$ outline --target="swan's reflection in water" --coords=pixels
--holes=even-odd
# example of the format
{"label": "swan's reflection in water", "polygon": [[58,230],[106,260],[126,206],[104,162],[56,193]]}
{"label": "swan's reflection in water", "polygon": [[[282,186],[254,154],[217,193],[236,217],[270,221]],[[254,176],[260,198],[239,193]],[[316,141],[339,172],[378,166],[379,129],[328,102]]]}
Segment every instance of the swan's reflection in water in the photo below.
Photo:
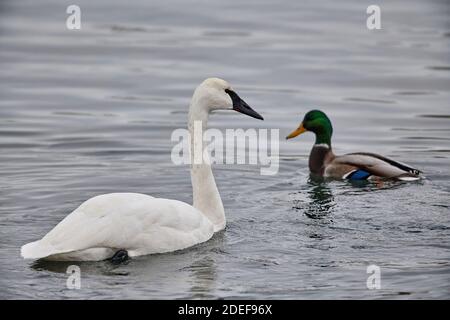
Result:
{"label": "swan's reflection in water", "polygon": [[209,257],[205,257],[198,260],[191,264],[187,269],[190,272],[191,276],[189,281],[191,285],[190,290],[191,295],[187,298],[194,299],[211,299],[215,297],[213,294],[215,287],[217,275],[216,268],[215,260]]}
{"label": "swan's reflection in water", "polygon": [[68,267],[72,265],[80,266],[81,276],[81,290],[72,290],[74,297],[86,297],[91,291],[93,296],[97,296],[101,291],[110,292],[114,288],[115,298],[137,298],[132,296],[127,296],[129,286],[146,293],[140,299],[159,298],[163,297],[170,298],[202,299],[215,298],[214,292],[216,288],[217,272],[216,258],[217,254],[225,244],[225,232],[218,232],[211,240],[188,249],[165,254],[157,254],[133,258],[124,263],[115,265],[108,261],[92,262],[68,262],[36,261],[29,266],[36,271],[55,274],[54,281],[58,281],[64,290],[65,284],[64,278],[68,278],[70,274],[67,274]]}

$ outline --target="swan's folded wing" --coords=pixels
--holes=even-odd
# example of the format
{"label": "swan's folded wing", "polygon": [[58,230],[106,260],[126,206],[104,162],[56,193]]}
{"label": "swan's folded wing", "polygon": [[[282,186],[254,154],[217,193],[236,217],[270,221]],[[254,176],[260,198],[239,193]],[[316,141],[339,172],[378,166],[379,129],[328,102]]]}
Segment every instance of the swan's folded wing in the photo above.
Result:
{"label": "swan's folded wing", "polygon": [[110,219],[104,219],[87,214],[80,210],[75,210],[59,223],[40,240],[26,244],[21,249],[21,256],[27,259],[39,259],[54,255],[83,250],[89,248],[97,247],[107,239],[111,231],[111,223]]}
{"label": "swan's folded wing", "polygon": [[121,244],[127,239],[140,232],[142,228],[141,221],[146,213],[140,209],[155,198],[140,194],[120,193],[97,196],[86,201],[65,218],[48,233],[43,237],[42,241],[58,253],[74,251],[97,247],[113,247],[117,244]]}
{"label": "swan's folded wing", "polygon": [[364,170],[375,176],[390,178],[401,177],[418,177],[420,171],[407,165],[373,153],[353,153],[340,156],[335,158],[334,163],[353,166]]}
{"label": "swan's folded wing", "polygon": [[138,194],[109,194],[96,197],[87,201],[65,218],[40,240],[26,245],[22,249],[23,258],[38,259],[54,255],[94,248],[126,249],[134,255],[171,251],[192,245],[209,239],[213,233],[211,224],[203,215],[190,205],[174,200],[160,199]]}
{"label": "swan's folded wing", "polygon": [[[139,216],[129,212],[120,220],[115,210],[108,203],[104,206],[97,202],[93,208],[85,207],[81,206],[67,216],[60,222],[40,240],[23,246],[21,251],[24,258],[37,259],[53,255],[82,250],[90,248],[108,247],[115,248],[115,244],[123,244],[126,240],[139,233],[141,229],[141,224],[137,220]],[[96,209],[95,213],[89,212]]]}

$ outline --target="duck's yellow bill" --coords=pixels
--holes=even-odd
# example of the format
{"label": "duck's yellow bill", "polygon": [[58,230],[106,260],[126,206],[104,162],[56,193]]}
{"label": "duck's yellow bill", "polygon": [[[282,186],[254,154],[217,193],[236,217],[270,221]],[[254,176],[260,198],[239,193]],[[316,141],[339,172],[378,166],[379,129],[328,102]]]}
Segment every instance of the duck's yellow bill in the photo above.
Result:
{"label": "duck's yellow bill", "polygon": [[287,136],[286,139],[290,139],[295,137],[307,131],[304,127],[302,122],[299,127]]}

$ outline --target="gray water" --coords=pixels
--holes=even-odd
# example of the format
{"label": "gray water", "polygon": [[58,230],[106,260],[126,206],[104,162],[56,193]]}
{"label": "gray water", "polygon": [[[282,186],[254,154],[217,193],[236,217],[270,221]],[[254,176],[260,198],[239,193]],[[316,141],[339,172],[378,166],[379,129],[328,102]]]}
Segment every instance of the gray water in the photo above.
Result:
{"label": "gray water", "polygon": [[[444,0],[422,1],[378,1],[382,11],[382,30],[367,30],[365,8],[374,1],[276,1],[142,1],[77,0],[82,10],[82,30],[72,31],[65,29],[67,0],[4,0],[0,2],[0,247],[0,298],[92,299],[121,298],[131,299],[182,298],[373,299],[450,298],[449,136],[450,66],[450,2]],[[280,172],[274,176],[260,176],[258,165],[215,166],[214,172],[226,209],[228,228],[205,243],[180,252],[136,258],[116,267],[107,262],[81,263],[81,290],[66,289],[68,263],[26,262],[19,256],[20,245],[40,238],[83,201],[95,195],[112,192],[137,192],[191,202],[191,189],[188,166],[175,166],[170,160],[172,130],[186,126],[187,107],[194,88],[208,76],[219,76],[231,82],[238,94],[267,119],[263,122],[232,112],[213,115],[209,126],[220,128],[280,128]],[[423,170],[426,178],[416,183],[355,184],[339,181],[319,182],[308,177],[307,157],[314,138],[308,134],[287,142],[282,138],[297,126],[306,111],[317,107],[328,113],[334,125],[334,152],[370,151],[384,154]],[[372,263],[381,267],[381,290],[368,290],[366,267]]]}

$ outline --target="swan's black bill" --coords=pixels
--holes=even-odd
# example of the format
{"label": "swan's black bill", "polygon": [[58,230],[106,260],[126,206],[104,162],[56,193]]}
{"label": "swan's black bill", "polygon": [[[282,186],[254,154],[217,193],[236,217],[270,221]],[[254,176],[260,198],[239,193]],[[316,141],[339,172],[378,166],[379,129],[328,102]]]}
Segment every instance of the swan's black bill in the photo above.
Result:
{"label": "swan's black bill", "polygon": [[243,100],[233,91],[226,88],[225,92],[230,95],[231,98],[233,103],[233,110],[245,114],[249,116],[257,119],[264,120],[262,116],[255,111]]}

